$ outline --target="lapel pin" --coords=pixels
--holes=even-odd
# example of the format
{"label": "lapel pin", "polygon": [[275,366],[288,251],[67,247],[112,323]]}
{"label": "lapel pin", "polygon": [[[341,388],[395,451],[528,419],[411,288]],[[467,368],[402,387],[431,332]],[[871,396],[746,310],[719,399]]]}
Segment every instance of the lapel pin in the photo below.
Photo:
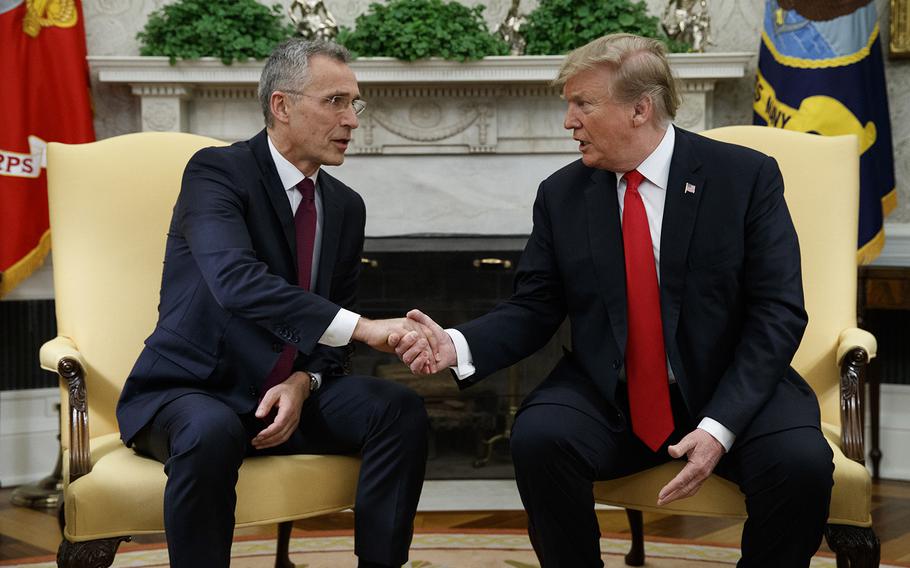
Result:
{"label": "lapel pin", "polygon": [[684,194],[693,194],[694,196],[696,190],[695,185],[694,185],[690,183],[686,183],[684,191]]}

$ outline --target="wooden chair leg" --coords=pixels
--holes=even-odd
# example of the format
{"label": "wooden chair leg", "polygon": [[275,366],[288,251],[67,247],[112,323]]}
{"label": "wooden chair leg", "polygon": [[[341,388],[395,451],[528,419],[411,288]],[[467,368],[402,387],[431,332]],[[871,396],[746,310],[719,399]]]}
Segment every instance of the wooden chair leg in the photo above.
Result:
{"label": "wooden chair leg", "polygon": [[293,525],[293,521],[287,521],[278,524],[277,544],[275,568],[295,568],[295,564],[290,560],[289,553],[289,542]]}
{"label": "wooden chair leg", "polygon": [[57,558],[57,568],[106,568],[111,565],[120,542],[132,540],[129,536],[111,538],[80,542],[70,542],[64,538],[58,549]]}
{"label": "wooden chair leg", "polygon": [[880,542],[872,528],[858,527],[843,525],[834,525],[828,524],[826,528],[825,535],[828,545],[836,554],[838,568],[878,568],[880,561]]}
{"label": "wooden chair leg", "polygon": [[632,539],[630,549],[625,558],[626,565],[631,566],[643,566],[645,561],[643,526],[643,516],[640,510],[626,509],[627,517],[629,522]]}

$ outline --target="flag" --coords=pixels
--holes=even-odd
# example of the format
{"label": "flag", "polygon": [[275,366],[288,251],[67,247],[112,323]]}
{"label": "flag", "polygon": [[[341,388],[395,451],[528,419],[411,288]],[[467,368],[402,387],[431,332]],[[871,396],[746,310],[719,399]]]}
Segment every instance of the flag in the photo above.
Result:
{"label": "flag", "polygon": [[0,142],[0,297],[4,296],[42,264],[51,244],[48,218],[45,149],[48,142],[82,143],[94,140],[84,28],[80,0],[0,0]]}
{"label": "flag", "polygon": [[875,3],[870,0],[832,2],[813,0],[767,0],[753,103],[754,124],[825,135],[857,134],[860,144],[860,200],[858,246],[858,261],[864,264],[875,260],[884,245],[883,219],[897,204],[891,131],[881,43]]}

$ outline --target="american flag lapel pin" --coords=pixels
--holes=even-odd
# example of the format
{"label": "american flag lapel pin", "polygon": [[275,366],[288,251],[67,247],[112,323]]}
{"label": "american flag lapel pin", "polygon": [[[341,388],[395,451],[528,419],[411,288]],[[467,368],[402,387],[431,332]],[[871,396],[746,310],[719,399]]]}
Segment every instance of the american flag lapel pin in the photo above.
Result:
{"label": "american flag lapel pin", "polygon": [[687,182],[685,186],[684,193],[685,194],[695,194],[696,189],[695,185],[692,184]]}

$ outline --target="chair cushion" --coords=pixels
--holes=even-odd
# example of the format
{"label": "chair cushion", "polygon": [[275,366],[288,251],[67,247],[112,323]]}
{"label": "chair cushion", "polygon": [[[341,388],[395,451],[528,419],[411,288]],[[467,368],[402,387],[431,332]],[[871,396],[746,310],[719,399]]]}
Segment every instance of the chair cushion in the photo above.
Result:
{"label": "chair cushion", "polygon": [[[91,440],[92,471],[68,485],[65,490],[66,538],[75,542],[125,535],[163,532],[163,495],[166,478],[162,463],[138,455],[120,441],[118,434],[108,434]],[[241,467],[237,487],[236,526],[246,526],[276,523],[345,509],[353,506],[360,465],[360,459],[348,456],[294,455],[254,457],[246,459]],[[64,465],[69,463],[69,455],[64,455]],[[64,472],[64,480],[69,478],[68,472]]]}
{"label": "chair cushion", "polygon": [[[632,509],[662,513],[705,516],[746,517],[744,497],[735,484],[713,474],[693,497],[682,499],[661,507],[656,506],[657,494],[682,468],[682,462],[675,461],[629,476],[613,480],[594,483],[594,493],[596,502]],[[871,526],[871,479],[864,466],[847,458],[829,435],[831,428],[823,428],[834,455],[835,473],[828,523],[865,527]]]}

